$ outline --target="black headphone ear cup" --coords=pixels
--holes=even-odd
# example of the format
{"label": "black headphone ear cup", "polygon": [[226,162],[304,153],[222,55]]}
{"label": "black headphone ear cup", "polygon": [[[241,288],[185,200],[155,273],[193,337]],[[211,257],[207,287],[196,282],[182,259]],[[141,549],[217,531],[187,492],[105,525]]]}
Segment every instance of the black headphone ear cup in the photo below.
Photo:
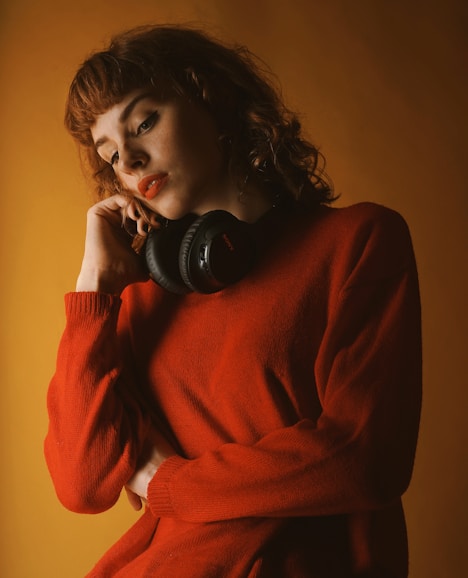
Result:
{"label": "black headphone ear cup", "polygon": [[178,221],[172,221],[158,229],[151,230],[146,240],[145,253],[146,262],[151,278],[162,287],[175,294],[185,294],[191,291],[182,278],[179,269],[179,255],[181,243],[185,235],[188,228],[195,218],[192,214]]}
{"label": "black headphone ear cup", "polygon": [[194,291],[201,293],[213,293],[240,280],[250,269],[254,262],[256,254],[254,241],[248,224],[239,220],[229,212],[217,210],[205,214],[194,221],[187,231],[180,246],[179,259],[179,270],[184,283]]}

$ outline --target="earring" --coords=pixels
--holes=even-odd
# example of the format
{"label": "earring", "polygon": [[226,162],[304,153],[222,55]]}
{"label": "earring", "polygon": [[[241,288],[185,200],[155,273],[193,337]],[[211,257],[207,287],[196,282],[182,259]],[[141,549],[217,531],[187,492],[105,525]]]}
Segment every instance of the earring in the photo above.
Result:
{"label": "earring", "polygon": [[250,177],[249,173],[247,173],[243,181],[239,187],[239,189],[238,198],[239,202],[243,204],[245,201],[244,194],[245,196],[245,190]]}
{"label": "earring", "polygon": [[224,154],[228,155],[232,147],[232,141],[231,137],[227,134],[220,134],[218,137],[218,146],[220,151]]}

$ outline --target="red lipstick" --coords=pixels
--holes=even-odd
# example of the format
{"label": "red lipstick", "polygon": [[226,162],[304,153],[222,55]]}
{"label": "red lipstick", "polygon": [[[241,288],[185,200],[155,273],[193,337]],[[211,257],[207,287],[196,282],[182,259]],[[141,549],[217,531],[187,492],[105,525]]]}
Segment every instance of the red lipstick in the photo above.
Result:
{"label": "red lipstick", "polygon": [[138,189],[140,193],[148,200],[152,199],[158,194],[165,184],[169,175],[162,173],[156,174],[145,177],[139,181],[138,185]]}

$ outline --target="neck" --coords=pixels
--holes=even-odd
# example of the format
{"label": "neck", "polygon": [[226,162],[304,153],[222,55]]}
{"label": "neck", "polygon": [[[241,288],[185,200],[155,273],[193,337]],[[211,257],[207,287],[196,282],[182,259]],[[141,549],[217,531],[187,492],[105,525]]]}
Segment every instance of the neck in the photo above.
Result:
{"label": "neck", "polygon": [[242,191],[238,193],[233,201],[232,206],[229,211],[241,220],[250,223],[255,223],[264,215],[273,208],[273,204],[271,196],[265,188],[252,183],[246,183]]}

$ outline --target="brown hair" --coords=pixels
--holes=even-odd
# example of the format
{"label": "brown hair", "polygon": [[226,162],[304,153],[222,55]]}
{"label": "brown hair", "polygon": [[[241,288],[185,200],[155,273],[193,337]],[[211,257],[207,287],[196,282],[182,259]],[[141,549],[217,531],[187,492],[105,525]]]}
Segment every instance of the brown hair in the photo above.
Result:
{"label": "brown hair", "polygon": [[296,116],[285,107],[269,75],[256,57],[243,46],[228,47],[213,40],[204,33],[187,27],[167,26],[148,26],[131,30],[115,37],[111,42],[108,50],[94,53],[82,64],[71,84],[66,106],[65,123],[68,130],[79,143],[86,171],[94,178],[97,196],[101,198],[120,191],[119,183],[110,165],[104,162],[96,152],[89,130],[97,116],[119,102],[133,90],[150,87],[158,98],[166,99],[176,95],[182,95],[202,105],[213,115],[222,139],[229,150],[229,168],[237,177],[258,179],[275,194],[281,191],[309,204],[327,203],[333,200],[332,187],[324,171],[324,160],[318,149],[302,137],[300,124]]}

